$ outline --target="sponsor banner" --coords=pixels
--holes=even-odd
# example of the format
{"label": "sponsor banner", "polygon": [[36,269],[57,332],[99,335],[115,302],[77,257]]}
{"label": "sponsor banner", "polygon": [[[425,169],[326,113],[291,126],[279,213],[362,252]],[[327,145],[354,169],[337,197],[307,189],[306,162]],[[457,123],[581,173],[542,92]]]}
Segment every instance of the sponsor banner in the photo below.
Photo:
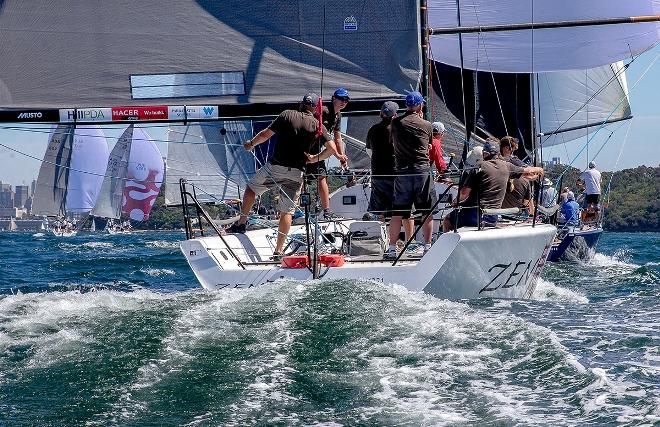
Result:
{"label": "sponsor banner", "polygon": [[[168,117],[171,120],[195,120],[214,119],[218,119],[218,106],[169,106]],[[185,107],[185,113],[183,112]]]}
{"label": "sponsor banner", "polygon": [[84,108],[82,109],[59,109],[59,118],[60,122],[108,122],[112,120],[112,108]]}
{"label": "sponsor banner", "polygon": [[59,121],[59,110],[55,109],[51,109],[49,110],[8,110],[0,111],[0,121],[5,122],[55,122]]}
{"label": "sponsor banner", "polygon": [[148,120],[168,120],[168,106],[151,106],[149,107],[112,107],[112,121],[119,121]]}

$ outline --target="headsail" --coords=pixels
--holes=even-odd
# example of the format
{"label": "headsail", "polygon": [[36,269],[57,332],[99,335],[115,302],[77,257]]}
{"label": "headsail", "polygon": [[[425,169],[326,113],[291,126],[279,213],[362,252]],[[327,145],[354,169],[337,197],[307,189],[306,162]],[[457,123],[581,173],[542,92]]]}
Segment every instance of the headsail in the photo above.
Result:
{"label": "headsail", "polygon": [[108,147],[106,137],[99,126],[91,125],[78,125],[75,130],[73,144],[67,188],[66,211],[76,213],[85,213],[91,211],[95,204],[106,172],[108,160]]}
{"label": "headsail", "polygon": [[165,198],[167,204],[180,204],[179,179],[184,178],[202,190],[196,195],[201,202],[215,202],[240,198],[247,182],[256,169],[256,160],[252,153],[245,150],[242,144],[253,135],[253,126],[251,121],[224,121],[176,126],[170,126],[168,133],[168,147]]}
{"label": "headsail", "polygon": [[[486,71],[523,73],[592,68],[613,63],[640,53],[651,47],[658,41],[660,26],[656,23],[640,23],[634,24],[591,26],[568,28],[462,34],[462,51],[458,48],[458,34],[431,36],[433,58],[444,63],[460,67],[462,52],[465,69]],[[656,15],[660,13],[660,2],[656,0],[561,0],[545,1],[523,0],[473,0],[467,1],[445,0],[429,0],[429,25],[433,28],[443,27],[452,28],[460,26],[477,26],[616,18],[640,15]]]}
{"label": "headsail", "polygon": [[151,137],[143,128],[133,128],[130,154],[127,168],[125,185],[123,191],[123,201],[122,212],[132,220],[141,221],[148,220],[150,212],[160,191],[164,176],[164,167],[163,156]]}

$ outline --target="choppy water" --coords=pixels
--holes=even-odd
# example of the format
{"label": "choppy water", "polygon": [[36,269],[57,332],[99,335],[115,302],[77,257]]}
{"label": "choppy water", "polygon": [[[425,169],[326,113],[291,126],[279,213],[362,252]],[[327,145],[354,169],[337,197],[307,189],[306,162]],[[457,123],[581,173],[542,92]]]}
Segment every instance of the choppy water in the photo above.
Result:
{"label": "choppy water", "polygon": [[486,300],[451,302],[365,281],[283,282],[256,289],[215,292],[202,291],[178,250],[179,233],[140,233],[118,236],[84,235],[66,239],[19,233],[0,233],[0,425],[237,425],[540,425],[656,425],[660,423],[660,234],[604,234],[595,260],[587,265],[551,264],[531,301]]}

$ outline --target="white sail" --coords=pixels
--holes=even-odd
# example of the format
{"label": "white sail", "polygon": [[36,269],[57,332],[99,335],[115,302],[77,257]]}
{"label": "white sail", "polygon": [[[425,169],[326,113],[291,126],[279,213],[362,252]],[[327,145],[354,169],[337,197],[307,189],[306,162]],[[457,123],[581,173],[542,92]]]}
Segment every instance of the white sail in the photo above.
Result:
{"label": "white sail", "polygon": [[95,205],[91,213],[94,216],[119,219],[121,215],[127,171],[134,126],[130,124],[118,140],[109,156],[106,173]]}
{"label": "white sail", "polygon": [[565,143],[583,136],[606,123],[631,118],[631,109],[628,94],[627,85],[622,63],[615,64],[584,70],[578,70],[539,74],[537,80],[539,95],[538,113],[540,133],[545,134],[541,139],[542,146],[550,146]]}
{"label": "white sail", "polygon": [[[638,54],[653,46],[658,41],[660,26],[656,23],[626,24],[495,32],[472,33],[462,34],[462,51],[459,46],[457,34],[432,36],[431,43],[433,59],[456,67],[460,66],[462,53],[464,67],[473,70],[520,73],[593,68],[613,63]],[[656,0],[554,0],[550,1],[514,0],[429,0],[429,26],[433,28],[454,28],[459,26],[459,10],[460,14],[460,26],[479,26],[601,19],[660,14],[660,2]]]}
{"label": "white sail", "polygon": [[32,211],[34,215],[53,216],[63,216],[67,213],[65,205],[68,174],[68,169],[71,159],[71,152],[74,130],[72,125],[59,125],[53,127],[49,138],[49,142],[39,172],[33,200]]}
{"label": "white sail", "polygon": [[67,212],[84,213],[91,211],[94,206],[102,184],[108,161],[108,147],[106,138],[99,125],[79,125],[75,129],[67,188],[66,207]]}

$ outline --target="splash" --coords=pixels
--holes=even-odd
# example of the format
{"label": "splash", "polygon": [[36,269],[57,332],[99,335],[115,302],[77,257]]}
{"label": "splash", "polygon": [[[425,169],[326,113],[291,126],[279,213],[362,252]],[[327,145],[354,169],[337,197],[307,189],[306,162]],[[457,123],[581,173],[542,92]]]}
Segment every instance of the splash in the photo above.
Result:
{"label": "splash", "polygon": [[539,278],[535,291],[532,295],[532,299],[540,301],[544,301],[565,302],[581,304],[588,304],[589,300],[586,296],[579,292],[559,286],[552,282]]}

